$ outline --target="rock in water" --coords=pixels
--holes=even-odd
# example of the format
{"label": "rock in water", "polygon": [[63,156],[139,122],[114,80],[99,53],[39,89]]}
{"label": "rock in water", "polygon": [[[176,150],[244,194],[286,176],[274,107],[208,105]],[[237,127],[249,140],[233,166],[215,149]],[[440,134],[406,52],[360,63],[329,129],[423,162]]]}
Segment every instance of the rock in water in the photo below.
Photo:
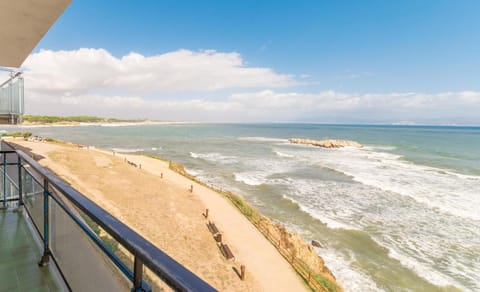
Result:
{"label": "rock in water", "polygon": [[347,140],[337,140],[335,139],[321,140],[302,139],[298,138],[291,138],[293,139],[289,139],[289,142],[296,144],[300,144],[309,145],[327,148],[351,147],[355,147],[359,148],[363,147],[361,144],[355,141]]}

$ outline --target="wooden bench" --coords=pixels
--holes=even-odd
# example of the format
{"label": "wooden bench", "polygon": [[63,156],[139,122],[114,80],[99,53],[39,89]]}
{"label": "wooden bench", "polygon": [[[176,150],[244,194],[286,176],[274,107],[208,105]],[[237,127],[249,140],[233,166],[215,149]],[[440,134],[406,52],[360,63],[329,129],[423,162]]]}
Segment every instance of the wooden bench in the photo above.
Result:
{"label": "wooden bench", "polygon": [[233,253],[228,246],[229,245],[223,244],[221,244],[220,248],[223,254],[227,259],[228,260],[233,259],[231,260],[235,261],[235,257],[234,257]]}
{"label": "wooden bench", "polygon": [[219,230],[213,222],[209,221],[208,224],[208,228],[213,235],[216,236],[216,235],[221,233],[220,232]]}

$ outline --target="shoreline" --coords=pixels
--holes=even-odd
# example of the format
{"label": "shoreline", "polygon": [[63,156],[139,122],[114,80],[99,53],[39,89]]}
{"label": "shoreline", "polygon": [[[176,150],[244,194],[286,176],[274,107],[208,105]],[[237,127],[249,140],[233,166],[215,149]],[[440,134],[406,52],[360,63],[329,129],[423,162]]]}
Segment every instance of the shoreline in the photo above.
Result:
{"label": "shoreline", "polygon": [[169,168],[187,178],[200,184],[229,199],[230,203],[238,209],[250,222],[265,237],[290,264],[309,286],[316,291],[323,289],[327,291],[343,291],[332,272],[325,264],[323,258],[314,251],[313,241],[310,245],[306,240],[294,231],[288,230],[280,223],[274,222],[251,205],[240,195],[227,190],[222,190],[199,179],[195,176],[187,172],[183,165],[165,159],[159,156],[142,154],[142,156],[146,156],[166,162],[169,162]]}
{"label": "shoreline", "polygon": [[9,126],[23,128],[48,127],[58,127],[81,126],[113,126],[111,127],[120,126],[133,126],[156,125],[162,125],[181,124],[185,124],[189,122],[181,122],[163,121],[145,120],[143,121],[114,121],[110,122],[106,121],[98,122],[76,122],[66,121],[49,123],[47,122],[24,122],[20,124],[16,125],[7,125]]}
{"label": "shoreline", "polygon": [[[275,222],[260,212],[246,201],[243,196],[234,193],[230,191],[221,189],[205,182],[188,172],[183,165],[157,155],[131,153],[124,153],[112,151],[120,155],[129,156],[139,156],[146,157],[158,160],[168,164],[169,169],[192,181],[213,191],[222,197],[227,198],[231,205],[235,207],[277,250],[280,255],[286,260],[311,289],[315,291],[344,291],[331,271],[325,264],[324,260],[319,254],[315,252],[313,245],[308,243],[305,239],[295,232],[287,229],[281,223]],[[98,148],[93,149],[97,151],[108,154],[109,150]],[[60,143],[66,143],[61,140]]]}
{"label": "shoreline", "polygon": [[[276,254],[280,254],[287,263],[294,268],[296,273],[302,276],[304,282],[310,282],[310,288],[322,291],[342,291],[331,272],[325,267],[322,259],[309,244],[296,234],[288,231],[278,223],[274,223],[249,205],[241,196],[220,190],[203,182],[186,172],[182,165],[173,162],[167,163],[166,159],[156,156],[117,153],[108,150],[60,141],[56,141],[52,143],[38,142],[26,142],[21,141],[19,145],[33,143],[29,146],[46,144],[77,148],[87,150],[91,153],[101,153],[112,158],[130,160],[141,167],[141,171],[154,173],[159,170],[150,169],[151,159],[163,163],[164,167],[174,172],[195,186],[192,194],[198,194],[200,199],[207,207],[216,200],[216,209],[212,207],[213,219],[221,209],[225,209],[225,202],[240,214],[244,221],[263,237],[267,239],[270,246],[274,248]],[[247,264],[247,273],[252,272],[252,266],[247,263],[255,262],[257,255],[247,251],[243,253],[237,249],[248,242],[249,238],[237,239],[242,234],[232,234],[232,227],[222,222],[232,217],[231,211],[227,211],[224,218],[215,222],[223,232],[228,243],[232,245],[234,252],[240,254]],[[246,223],[235,223],[237,229]],[[21,139],[11,139],[15,143]],[[255,273],[261,274],[262,268]],[[216,193],[212,197],[211,192]]]}

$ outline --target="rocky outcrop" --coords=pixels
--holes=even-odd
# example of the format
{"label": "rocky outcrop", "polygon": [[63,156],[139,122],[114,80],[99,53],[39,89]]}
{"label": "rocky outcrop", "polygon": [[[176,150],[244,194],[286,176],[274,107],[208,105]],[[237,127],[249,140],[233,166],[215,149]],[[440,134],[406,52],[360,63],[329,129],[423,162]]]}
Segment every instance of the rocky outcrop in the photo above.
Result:
{"label": "rocky outcrop", "polygon": [[[331,291],[342,292],[343,290],[333,274],[325,264],[323,259],[312,246],[307,243],[301,236],[294,232],[288,230],[281,224],[273,222],[267,217],[262,216],[255,225],[267,237],[294,268],[306,281],[314,291]],[[311,272],[311,276],[306,275],[306,270]]]}
{"label": "rocky outcrop", "polygon": [[296,144],[300,144],[309,145],[327,148],[351,147],[355,147],[359,148],[363,147],[361,144],[355,141],[347,140],[337,140],[335,139],[321,140],[302,139],[298,138],[291,138],[293,139],[289,139],[289,142]]}

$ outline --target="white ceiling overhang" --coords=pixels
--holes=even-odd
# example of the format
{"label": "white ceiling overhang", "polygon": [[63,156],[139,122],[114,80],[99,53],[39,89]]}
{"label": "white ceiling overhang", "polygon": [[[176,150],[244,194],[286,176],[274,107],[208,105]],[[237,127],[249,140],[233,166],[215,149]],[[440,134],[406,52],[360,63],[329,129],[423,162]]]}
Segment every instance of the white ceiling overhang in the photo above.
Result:
{"label": "white ceiling overhang", "polygon": [[23,62],[69,4],[72,0],[0,0],[0,66],[9,67],[20,67]]}

